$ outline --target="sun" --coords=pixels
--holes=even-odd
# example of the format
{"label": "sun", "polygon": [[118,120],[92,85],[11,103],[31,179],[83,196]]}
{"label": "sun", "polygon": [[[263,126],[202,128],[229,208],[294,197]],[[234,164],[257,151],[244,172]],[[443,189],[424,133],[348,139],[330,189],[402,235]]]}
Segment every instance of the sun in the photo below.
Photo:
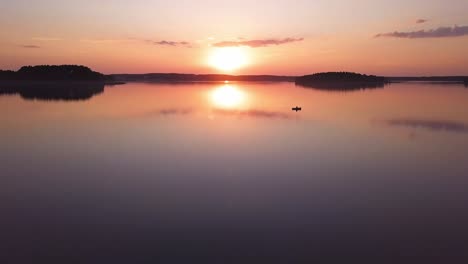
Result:
{"label": "sun", "polygon": [[244,48],[238,47],[224,47],[222,48],[215,48],[210,55],[208,61],[209,65],[221,71],[226,72],[231,72],[247,65],[248,59],[247,53]]}
{"label": "sun", "polygon": [[211,92],[211,99],[214,104],[219,107],[225,108],[229,108],[238,107],[244,103],[246,99],[246,94],[235,86],[226,84],[216,89]]}

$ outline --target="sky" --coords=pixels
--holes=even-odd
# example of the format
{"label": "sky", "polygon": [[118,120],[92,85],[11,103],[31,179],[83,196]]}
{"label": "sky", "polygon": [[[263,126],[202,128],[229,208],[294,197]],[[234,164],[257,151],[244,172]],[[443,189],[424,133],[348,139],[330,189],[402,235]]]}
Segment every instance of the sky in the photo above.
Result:
{"label": "sky", "polygon": [[52,0],[31,1],[21,0],[0,0],[0,69],[16,70],[24,65],[59,64],[82,64],[102,73],[138,73],[161,72],[299,75],[325,71],[350,71],[388,76],[411,75],[468,75],[468,0],[391,0],[356,0],[352,1],[334,0],[255,0],[219,1],[211,0],[165,0],[90,0],[74,1]]}

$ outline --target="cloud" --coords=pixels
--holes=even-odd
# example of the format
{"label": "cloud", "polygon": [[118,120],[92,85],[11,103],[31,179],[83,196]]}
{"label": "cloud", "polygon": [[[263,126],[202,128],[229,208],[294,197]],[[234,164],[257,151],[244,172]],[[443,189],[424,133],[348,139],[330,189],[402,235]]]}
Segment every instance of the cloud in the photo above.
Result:
{"label": "cloud", "polygon": [[468,124],[463,123],[454,121],[444,120],[435,120],[413,119],[391,119],[384,121],[384,123],[391,126],[395,126],[415,128],[420,128],[428,130],[437,131],[444,131],[460,133],[468,133]]}
{"label": "cloud", "polygon": [[405,38],[411,39],[422,38],[440,38],[459,37],[468,35],[468,26],[455,26],[453,27],[440,27],[436,29],[425,30],[406,32],[399,32],[397,31],[389,33],[383,33],[375,35],[376,38],[382,37]]}
{"label": "cloud", "polygon": [[416,22],[416,24],[422,24],[428,22],[428,20],[426,19],[418,19],[414,22]]}
{"label": "cloud", "polygon": [[129,41],[129,39],[81,39],[78,41],[92,44],[111,44],[116,43]]}
{"label": "cloud", "polygon": [[19,45],[20,47],[30,49],[38,49],[42,47],[35,45],[34,45]]}
{"label": "cloud", "polygon": [[61,38],[47,37],[34,37],[31,39],[39,41],[59,41],[63,40]]}
{"label": "cloud", "polygon": [[176,47],[178,46],[189,47],[191,46],[189,42],[183,41],[169,41],[165,40],[159,41],[147,40],[144,42],[146,42],[153,45],[168,46]]}
{"label": "cloud", "polygon": [[289,43],[302,41],[305,39],[303,38],[285,38],[283,39],[271,39],[249,40],[229,41],[217,42],[219,43],[214,43],[213,46],[218,47],[230,47],[247,46],[252,48],[265,47],[272,45],[281,45]]}
{"label": "cloud", "polygon": [[129,38],[115,39],[82,39],[79,41],[94,44],[102,44],[123,43],[129,42],[132,43],[142,43],[152,45],[165,46],[176,47],[178,46],[190,48],[192,47],[190,42],[184,41],[171,41],[165,40],[157,41],[150,39],[142,39],[138,38],[128,37]]}

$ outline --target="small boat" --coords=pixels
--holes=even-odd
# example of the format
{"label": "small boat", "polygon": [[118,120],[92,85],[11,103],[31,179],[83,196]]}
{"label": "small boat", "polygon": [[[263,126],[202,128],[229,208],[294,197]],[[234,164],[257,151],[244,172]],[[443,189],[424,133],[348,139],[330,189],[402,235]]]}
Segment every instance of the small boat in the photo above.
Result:
{"label": "small boat", "polygon": [[302,110],[302,107],[295,106],[297,107],[292,108],[292,110],[297,112]]}

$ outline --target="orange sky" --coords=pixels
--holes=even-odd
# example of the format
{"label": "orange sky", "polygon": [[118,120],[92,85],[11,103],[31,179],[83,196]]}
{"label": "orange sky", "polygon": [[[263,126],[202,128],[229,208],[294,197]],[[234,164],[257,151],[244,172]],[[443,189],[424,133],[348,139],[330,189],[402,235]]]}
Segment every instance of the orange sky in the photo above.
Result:
{"label": "orange sky", "polygon": [[[0,69],[16,69],[24,65],[51,64],[83,64],[103,73],[137,73],[158,72],[298,75],[322,71],[336,71],[343,70],[382,75],[468,75],[468,2],[463,0],[445,1],[438,0],[392,1],[359,0],[345,3],[337,0],[299,1],[224,1],[207,0],[201,1],[129,1],[123,0],[107,1],[87,0],[71,3],[55,0],[36,2],[19,0],[3,3],[0,12]],[[231,71],[224,71],[219,67],[214,67],[210,59],[215,51],[229,46],[236,46],[245,60],[240,67]]]}

